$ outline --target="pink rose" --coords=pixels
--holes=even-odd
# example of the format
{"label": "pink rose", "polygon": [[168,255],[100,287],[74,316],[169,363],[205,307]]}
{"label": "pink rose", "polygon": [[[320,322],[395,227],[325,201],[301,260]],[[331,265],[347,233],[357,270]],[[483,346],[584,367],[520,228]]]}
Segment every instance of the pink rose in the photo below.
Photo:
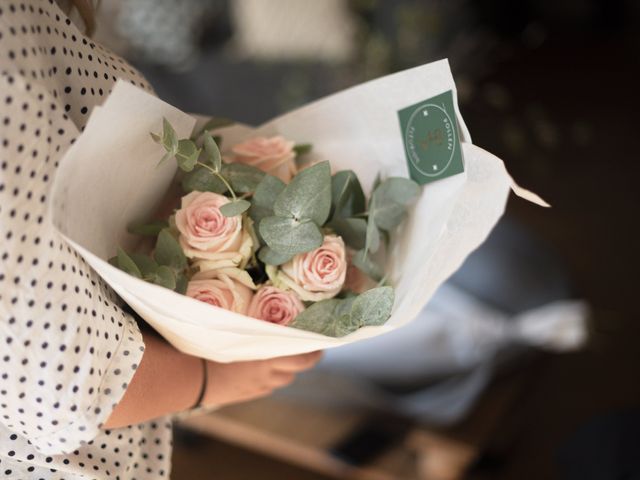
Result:
{"label": "pink rose", "polygon": [[290,324],[305,308],[299,297],[293,291],[287,291],[271,286],[262,286],[256,293],[249,304],[248,316],[285,326]]}
{"label": "pink rose", "polygon": [[249,139],[242,143],[235,145],[232,149],[234,156],[231,160],[235,162],[243,163],[260,169],[265,172],[275,176],[288,183],[296,173],[294,142],[287,140],[280,136],[272,137],[256,137]]}
{"label": "pink rose", "polygon": [[280,271],[274,271],[273,267],[266,269],[276,286],[293,290],[304,301],[317,301],[333,297],[338,294],[344,285],[347,267],[347,262],[344,243],[341,237],[334,235],[326,235],[322,245],[313,251],[297,255],[290,261],[281,266]]}
{"label": "pink rose", "polygon": [[227,197],[211,192],[192,192],[182,198],[181,203],[181,208],[176,212],[175,219],[176,226],[180,233],[179,240],[186,257],[207,260],[218,266],[226,267],[243,266],[252,253],[253,245],[252,235],[243,226],[242,216],[226,217],[220,212],[220,207],[230,201]]}
{"label": "pink rose", "polygon": [[191,280],[188,284],[186,295],[195,299],[223,309],[246,315],[253,293],[251,289],[245,285],[224,274],[220,274],[215,278],[195,280]]}

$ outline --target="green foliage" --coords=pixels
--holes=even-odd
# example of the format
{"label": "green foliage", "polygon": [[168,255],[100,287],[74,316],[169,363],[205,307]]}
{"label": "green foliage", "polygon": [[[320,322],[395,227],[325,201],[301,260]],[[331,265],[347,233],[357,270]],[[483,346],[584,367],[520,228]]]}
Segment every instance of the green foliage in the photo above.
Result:
{"label": "green foliage", "polygon": [[260,234],[269,247],[281,255],[287,255],[291,256],[313,250],[321,246],[323,241],[323,235],[319,227],[313,222],[307,219],[300,221],[290,218],[278,216],[265,217],[260,223],[259,228]]}
{"label": "green foliage", "polygon": [[[228,185],[233,189],[234,193],[253,193],[265,175],[261,170],[247,165],[234,163],[232,164],[222,164],[220,172],[215,172],[211,166],[198,164],[193,170],[184,175],[182,182],[182,187],[185,192],[199,191],[203,192],[205,191],[223,194],[229,191]],[[225,184],[225,180],[229,184]]]}
{"label": "green foliage", "polygon": [[304,155],[308,153],[312,150],[312,145],[307,143],[308,144],[298,144],[293,147],[294,153],[298,156]]}
{"label": "green foliage", "polygon": [[357,296],[353,302],[351,309],[351,314],[352,322],[361,326],[376,326],[384,324],[389,317],[394,303],[394,291],[392,287],[385,286],[369,290]]}
{"label": "green foliage", "polygon": [[200,166],[196,166],[192,171],[184,175],[181,181],[182,189],[187,193],[194,191],[207,192],[222,194],[226,192],[227,188],[223,181],[209,170]]}
{"label": "green foliage", "polygon": [[160,231],[169,226],[167,221],[158,220],[144,223],[135,223],[128,226],[127,231],[132,234],[135,234],[145,236],[157,236],[160,232]]}
{"label": "green foliage", "polygon": [[175,156],[178,151],[178,143],[179,143],[176,132],[166,118],[163,118],[163,131],[161,135],[151,132],[150,135],[154,142],[161,144],[164,148],[166,153],[165,154],[160,161],[158,165],[162,164],[165,161]]}
{"label": "green foliage", "polygon": [[376,226],[382,230],[389,231],[397,227],[405,219],[407,206],[420,194],[420,186],[415,182],[406,178],[396,177],[392,177],[381,182],[373,192],[372,199],[369,215],[374,218]]}
{"label": "green foliage", "polygon": [[164,287],[173,290],[176,288],[176,274],[172,269],[167,266],[162,265],[157,268],[152,279],[153,283]]}
{"label": "green foliage", "polygon": [[338,171],[331,179],[332,199],[332,211],[331,220],[328,226],[341,236],[347,245],[355,249],[359,249],[364,248],[366,239],[367,229],[367,223],[365,219],[360,216],[355,216],[365,214],[366,203],[365,196],[360,183],[355,173],[352,170]]}
{"label": "green foliage", "polygon": [[117,255],[109,260],[112,265],[128,273],[151,283],[184,293],[187,286],[187,279],[185,272],[187,265],[187,260],[178,242],[167,227],[159,232],[153,257],[139,253],[128,254],[119,248]]}
{"label": "green foliage", "polygon": [[364,247],[355,254],[352,261],[354,265],[364,273],[375,280],[380,280],[384,275],[381,268],[370,257],[371,252],[377,252],[383,238],[388,241],[389,233],[401,223],[406,216],[407,206],[419,195],[420,189],[419,185],[411,180],[399,177],[392,177],[383,181],[378,177],[375,182],[375,186],[369,203],[369,207]]}
{"label": "green foliage", "polygon": [[187,289],[188,283],[188,279],[186,275],[182,272],[179,272],[176,277],[176,283],[175,290],[176,292],[181,294],[185,294]]}
{"label": "green foliage", "polygon": [[331,175],[329,162],[322,162],[305,169],[296,175],[278,196],[274,204],[274,214],[280,217],[287,217],[298,221],[311,220],[318,226],[322,226],[329,216],[331,205]]}
{"label": "green foliage", "polygon": [[181,139],[178,143],[178,150],[175,156],[180,169],[186,172],[192,171],[196,165],[202,149],[197,148],[194,142],[188,139]]}
{"label": "green foliage", "polygon": [[226,217],[232,217],[240,215],[246,211],[251,207],[251,203],[244,199],[237,199],[233,201],[223,205],[220,208],[220,212]]}
{"label": "green foliage", "polygon": [[340,171],[333,175],[331,180],[333,217],[347,218],[365,212],[365,196],[360,183],[355,173],[349,169],[344,171]]}
{"label": "green foliage", "polygon": [[[369,213],[367,223],[365,244],[364,251],[366,254],[370,251],[375,252],[379,249],[380,243],[380,233],[375,223],[375,216]],[[375,209],[375,198],[370,203],[370,209]]]}
{"label": "green foliage", "polygon": [[281,254],[273,250],[266,245],[259,250],[258,255],[259,260],[268,265],[278,266],[283,264],[287,262],[293,258],[291,255]]}
{"label": "green foliage", "polygon": [[[258,210],[254,212],[254,216],[261,217],[258,230],[260,235],[270,249],[283,257],[290,257],[294,255],[307,252],[319,247],[323,240],[323,235],[320,229],[324,224],[329,216],[331,205],[331,183],[330,168],[328,162],[322,162],[304,170],[294,177],[290,183],[283,188],[277,181],[269,180],[264,184],[259,196]],[[274,199],[273,206],[273,215],[265,216],[269,211],[268,203]]]}
{"label": "green foliage", "polygon": [[179,243],[167,228],[159,233],[156,243],[154,257],[158,264],[173,268],[173,269],[180,270],[187,268],[187,260]]}
{"label": "green foliage", "polygon": [[261,181],[257,186],[252,199],[252,205],[249,213],[256,225],[264,218],[269,216],[273,216],[273,205],[277,197],[287,185],[278,178],[270,175],[265,175]]}
{"label": "green foliage", "polygon": [[334,337],[340,337],[353,332],[364,326],[375,326],[383,324],[390,317],[394,301],[394,293],[392,287],[379,287],[368,291],[355,297],[340,299],[335,298],[321,301],[313,304],[295,318],[293,327]]}
{"label": "green foliage", "polygon": [[259,169],[248,165],[237,163],[231,163],[229,164],[223,164],[221,170],[222,176],[228,181],[232,188],[237,193],[250,193],[255,191],[258,185],[264,177],[265,173]]}
{"label": "green foliage", "polygon": [[220,172],[222,165],[222,159],[220,151],[216,141],[215,140],[208,131],[205,131],[203,137],[203,142],[204,150],[206,154],[207,162],[216,172]]}
{"label": "green foliage", "polygon": [[162,144],[166,151],[172,155],[176,155],[178,148],[178,140],[177,135],[175,131],[172,126],[166,118],[163,118],[163,127]]}
{"label": "green foliage", "polygon": [[338,218],[333,219],[328,225],[337,234],[342,237],[346,244],[355,249],[360,249],[365,248],[367,227],[367,221],[362,218]]}
{"label": "green foliage", "polygon": [[158,267],[158,265],[150,256],[134,252],[129,255],[141,272],[143,279],[154,275]]}
{"label": "green foliage", "polygon": [[127,253],[122,249],[118,247],[116,260],[117,262],[117,267],[129,274],[138,278],[142,278],[142,274],[139,268]]}
{"label": "green foliage", "polygon": [[363,249],[356,252],[353,257],[352,260],[353,265],[369,277],[377,281],[381,280],[384,275],[382,268],[375,262],[371,258],[368,252]]}

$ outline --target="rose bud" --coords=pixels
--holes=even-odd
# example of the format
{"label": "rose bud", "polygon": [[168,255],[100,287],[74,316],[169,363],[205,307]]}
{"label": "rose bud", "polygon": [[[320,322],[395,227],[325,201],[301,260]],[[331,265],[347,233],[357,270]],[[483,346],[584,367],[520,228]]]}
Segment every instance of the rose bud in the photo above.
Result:
{"label": "rose bud", "polygon": [[290,324],[296,317],[300,313],[305,309],[304,305],[300,299],[294,292],[290,291],[282,290],[273,286],[262,286],[254,295],[249,306],[248,315],[258,319],[285,326]]}
{"label": "rose bud", "polygon": [[246,164],[258,168],[263,171],[279,178],[287,184],[296,173],[294,142],[287,140],[280,136],[273,137],[256,137],[249,139],[242,143],[235,145],[232,149],[233,156],[230,161]]}

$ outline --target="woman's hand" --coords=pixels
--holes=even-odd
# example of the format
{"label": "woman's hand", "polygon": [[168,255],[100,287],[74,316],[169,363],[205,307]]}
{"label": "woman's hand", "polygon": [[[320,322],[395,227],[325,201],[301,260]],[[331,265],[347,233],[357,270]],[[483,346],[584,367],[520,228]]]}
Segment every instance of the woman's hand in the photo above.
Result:
{"label": "woman's hand", "polygon": [[[117,428],[132,425],[165,415],[179,412],[191,408],[198,397],[203,381],[202,372],[203,364],[201,359],[180,352],[156,335],[143,332],[146,348],[141,362],[124,395],[103,426],[105,428]],[[290,383],[296,374],[315,365],[322,355],[318,352],[308,354],[298,355],[262,361],[254,361],[224,364],[215,362],[208,362],[208,376],[206,393],[201,404],[205,406],[220,406],[251,399],[266,395],[275,389]]]}
{"label": "woman's hand", "polygon": [[240,362],[227,364],[208,361],[208,378],[207,389],[202,402],[202,406],[220,406],[249,400],[268,395],[274,390],[292,382],[296,374],[313,367],[321,358],[321,352],[312,352],[312,353],[283,357],[267,360]]}

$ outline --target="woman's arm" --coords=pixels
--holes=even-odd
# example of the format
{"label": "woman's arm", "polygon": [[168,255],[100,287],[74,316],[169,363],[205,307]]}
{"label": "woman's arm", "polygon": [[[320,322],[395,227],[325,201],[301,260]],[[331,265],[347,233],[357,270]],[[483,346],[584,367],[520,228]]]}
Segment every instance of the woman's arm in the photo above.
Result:
{"label": "woman's arm", "polygon": [[[104,428],[117,428],[139,423],[168,414],[175,413],[191,408],[197,400],[203,381],[203,363],[201,359],[182,353],[152,333],[143,332],[145,351],[141,362],[124,395],[105,423]],[[202,406],[218,406],[248,400],[269,394],[275,389],[290,383],[296,374],[315,365],[322,355],[318,352],[285,357],[270,360],[242,362],[226,364],[208,361],[207,365],[208,381]]]}

